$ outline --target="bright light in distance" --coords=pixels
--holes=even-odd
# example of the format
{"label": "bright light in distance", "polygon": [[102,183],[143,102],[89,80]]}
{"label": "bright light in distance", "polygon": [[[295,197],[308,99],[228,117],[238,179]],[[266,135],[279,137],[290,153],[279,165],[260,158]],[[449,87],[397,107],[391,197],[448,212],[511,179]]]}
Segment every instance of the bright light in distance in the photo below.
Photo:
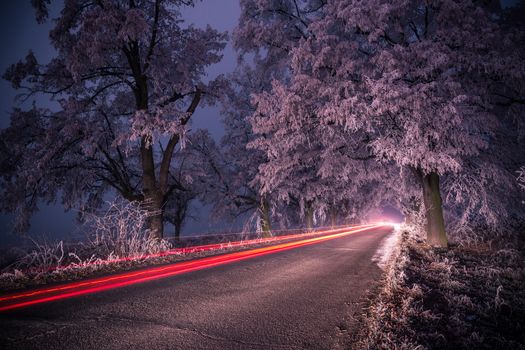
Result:
{"label": "bright light in distance", "polygon": [[401,224],[396,222],[388,221],[380,221],[378,222],[373,223],[375,224],[385,226],[391,226],[395,229],[397,230],[400,226]]}

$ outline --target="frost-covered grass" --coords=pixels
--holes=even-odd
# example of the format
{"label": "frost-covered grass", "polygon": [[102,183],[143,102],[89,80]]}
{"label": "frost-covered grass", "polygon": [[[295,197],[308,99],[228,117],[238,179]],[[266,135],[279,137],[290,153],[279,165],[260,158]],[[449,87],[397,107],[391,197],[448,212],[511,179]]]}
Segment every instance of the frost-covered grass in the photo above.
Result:
{"label": "frost-covered grass", "polygon": [[[0,263],[0,290],[6,291],[55,282],[71,281],[150,265],[163,264],[230,252],[260,247],[275,244],[275,242],[260,240],[258,233],[237,233],[217,234],[193,237],[174,241],[148,239],[147,232],[143,230],[145,221],[140,218],[142,213],[136,212],[130,216],[128,211],[137,209],[129,206],[123,213],[116,215],[112,212],[94,221],[93,233],[83,244],[67,245],[62,242],[33,241],[34,248],[24,252],[20,250],[10,253],[11,256]],[[276,231],[276,236],[281,236],[278,243],[282,243],[303,238],[299,236],[291,238],[282,237],[302,232],[300,229]],[[219,244],[219,246],[207,251],[194,251],[190,248],[205,244]],[[181,247],[188,248],[181,251]]]}
{"label": "frost-covered grass", "polygon": [[[34,248],[22,254],[18,252],[19,256],[10,264],[2,268],[0,275],[0,289],[5,291],[54,282],[74,280],[102,273],[128,269],[147,263],[146,254],[152,251],[160,251],[169,245],[166,241],[155,242],[151,241],[145,243],[146,249],[125,255],[118,255],[113,251],[106,252],[98,246],[91,245],[90,243],[67,246],[61,241],[49,243],[50,242],[34,243]],[[149,263],[158,263],[162,261],[158,259]]]}
{"label": "frost-covered grass", "polygon": [[[105,212],[89,216],[86,225],[89,233],[83,243],[67,245],[63,242],[33,241],[33,248],[26,251],[17,250],[0,260],[0,290],[6,291],[54,282],[70,281],[108,273],[132,269],[142,266],[168,263],[240,250],[274,244],[273,242],[263,242],[253,239],[260,238],[260,233],[254,232],[229,233],[200,236],[174,241],[150,239],[147,228],[148,212],[138,205],[134,203],[116,201],[108,204]],[[219,244],[213,250],[201,251],[193,251],[191,247],[205,244]],[[303,232],[298,229],[275,231],[277,236],[285,236]],[[286,242],[300,237],[291,238],[280,237],[280,242]],[[176,249],[189,246],[191,249]],[[235,241],[235,246],[229,243]]]}
{"label": "frost-covered grass", "polygon": [[[61,261],[62,251],[57,254],[56,247],[62,247],[62,242],[45,245],[43,249],[38,248],[23,255],[14,263],[4,268],[0,274],[0,290],[5,291],[20,289],[50,283],[72,281],[122,271],[134,269],[145,266],[158,265],[194,259],[228,252],[232,252],[276,244],[272,242],[231,246],[226,242],[219,248],[212,250],[180,253],[165,255],[152,255],[144,254],[133,256],[121,256],[111,253],[105,256],[100,256],[94,253],[90,255],[86,246],[82,246],[83,253],[73,252],[67,253],[67,259],[62,259],[62,265],[47,264],[40,266],[37,262],[43,260],[56,262]],[[208,243],[210,239],[201,240],[193,239],[192,244]],[[43,254],[42,258],[36,256]]]}
{"label": "frost-covered grass", "polygon": [[25,252],[18,252],[18,257],[2,268],[0,276],[0,288],[4,290],[25,287],[29,285],[78,278],[100,271],[119,268],[123,265],[130,266],[141,262],[146,256],[170,249],[171,245],[168,241],[149,239],[149,234],[146,225],[149,213],[136,203],[114,201],[108,204],[106,211],[97,215],[90,214],[86,221],[86,228],[88,233],[84,242],[72,245],[66,245],[63,241],[53,242],[32,240],[33,248]]}
{"label": "frost-covered grass", "polygon": [[511,247],[497,248],[489,245],[481,246],[456,245],[448,249],[433,249],[425,245],[420,237],[405,231],[399,244],[395,249],[385,275],[384,282],[376,295],[372,297],[366,313],[363,317],[363,328],[356,339],[356,349],[525,349],[525,267],[523,251]]}

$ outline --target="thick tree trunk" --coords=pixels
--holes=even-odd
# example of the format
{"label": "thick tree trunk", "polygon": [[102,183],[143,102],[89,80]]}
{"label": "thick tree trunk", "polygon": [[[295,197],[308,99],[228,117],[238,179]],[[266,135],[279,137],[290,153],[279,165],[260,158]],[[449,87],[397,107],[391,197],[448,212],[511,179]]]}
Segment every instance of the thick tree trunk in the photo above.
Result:
{"label": "thick tree trunk", "polygon": [[[142,137],[140,147],[140,152],[142,171],[142,194],[144,198],[144,205],[147,209],[148,213],[148,226],[150,238],[158,240],[163,238],[164,234],[164,206],[165,196],[168,192],[168,187],[169,167],[173,156],[173,152],[179,140],[179,135],[176,134],[171,137],[163,154],[159,172],[159,178],[157,179],[155,171],[155,159],[153,149],[151,135],[146,135]],[[142,70],[139,46],[135,41],[122,49],[127,58],[135,80],[136,86],[133,90],[135,96],[136,106],[137,110],[148,111],[149,104],[148,99],[148,84],[147,77]],[[201,92],[197,87],[193,100],[187,110],[188,115],[180,120],[181,125],[185,126],[200,102]],[[178,94],[173,97],[173,103],[184,96]]]}
{"label": "thick tree trunk", "polygon": [[143,137],[141,144],[141,155],[143,186],[144,206],[147,210],[149,235],[151,239],[159,240],[163,238],[163,231],[164,226],[163,221],[164,208],[163,204],[163,196],[157,187],[152,146],[148,145],[148,141],[147,137]]}
{"label": "thick tree trunk", "polygon": [[431,245],[437,247],[447,247],[448,243],[445,228],[442,205],[442,201],[440,193],[439,180],[439,174],[432,172],[423,176],[421,173],[421,178],[426,217],[427,242]]}
{"label": "thick tree trunk", "polygon": [[[163,238],[164,234],[164,208],[165,196],[169,191],[168,187],[169,169],[173,155],[174,150],[179,141],[179,134],[173,134],[170,139],[162,155],[158,180],[155,171],[155,158],[153,150],[152,139],[152,135],[146,135],[142,137],[140,147],[140,152],[142,171],[142,194],[144,198],[144,204],[148,211],[148,226],[150,238],[158,240]],[[127,59],[135,80],[136,86],[133,90],[135,98],[137,110],[148,111],[149,107],[148,79],[143,70],[140,54],[140,48],[137,42],[133,41],[123,47],[123,52]],[[197,87],[194,96],[190,105],[187,110],[187,115],[179,121],[182,126],[186,125],[198,106],[202,93]],[[183,98],[184,95],[176,94],[165,103],[171,103]]]}
{"label": "thick tree trunk", "polygon": [[160,240],[163,238],[164,234],[164,220],[162,211],[158,212],[160,213],[154,215],[149,218],[149,235],[150,239],[156,240]]}
{"label": "thick tree trunk", "polygon": [[164,237],[164,209],[162,197],[160,194],[154,194],[153,196],[149,196],[145,198],[144,206],[147,211],[148,218],[147,225],[148,223],[149,237],[150,239],[159,240]]}
{"label": "thick tree trunk", "polygon": [[263,199],[258,209],[260,214],[262,233],[263,238],[272,237],[271,226],[269,208],[269,204]]}

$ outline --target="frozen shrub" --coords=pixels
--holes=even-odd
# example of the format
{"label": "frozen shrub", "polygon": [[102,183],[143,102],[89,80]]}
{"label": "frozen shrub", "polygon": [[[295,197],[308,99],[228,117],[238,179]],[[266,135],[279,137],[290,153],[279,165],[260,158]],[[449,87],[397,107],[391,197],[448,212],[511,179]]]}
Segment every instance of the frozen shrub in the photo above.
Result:
{"label": "frozen shrub", "polygon": [[0,278],[5,285],[14,286],[14,281],[24,280],[30,278],[37,280],[46,280],[51,276],[83,269],[87,271],[94,269],[112,262],[120,262],[124,258],[141,258],[149,254],[162,252],[171,249],[171,244],[165,240],[151,239],[147,227],[147,221],[151,212],[144,209],[136,203],[130,202],[115,201],[108,204],[107,210],[101,214],[87,214],[86,226],[87,238],[84,243],[65,246],[64,241],[54,242],[32,240],[34,247],[26,253],[21,255],[15,262],[5,267]]}
{"label": "frozen shrub", "polygon": [[61,265],[65,257],[63,241],[51,243],[44,241],[40,243],[33,239],[34,248],[17,260],[14,264],[15,269],[23,270],[35,273],[39,273],[51,270],[55,267]]}
{"label": "frozen shrub", "polygon": [[88,236],[90,244],[95,250],[96,254],[101,257],[108,257],[112,255],[119,257],[135,257],[158,252],[170,249],[170,243],[164,240],[160,240],[151,238],[147,226],[148,219],[153,213],[142,206],[135,202],[129,202],[115,201],[108,204],[106,212],[101,215],[88,215],[87,227],[93,231]]}

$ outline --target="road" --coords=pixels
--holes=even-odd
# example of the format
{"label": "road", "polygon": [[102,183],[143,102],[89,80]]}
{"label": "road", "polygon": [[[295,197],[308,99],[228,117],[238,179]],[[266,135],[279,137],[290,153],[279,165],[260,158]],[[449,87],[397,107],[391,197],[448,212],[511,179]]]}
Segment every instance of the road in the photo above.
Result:
{"label": "road", "polygon": [[9,311],[0,314],[0,348],[11,349],[272,349],[331,349],[348,347],[349,334],[358,327],[352,315],[360,311],[362,298],[380,277],[381,271],[371,259],[380,243],[392,229],[384,227],[319,243],[175,276],[82,296]]}

